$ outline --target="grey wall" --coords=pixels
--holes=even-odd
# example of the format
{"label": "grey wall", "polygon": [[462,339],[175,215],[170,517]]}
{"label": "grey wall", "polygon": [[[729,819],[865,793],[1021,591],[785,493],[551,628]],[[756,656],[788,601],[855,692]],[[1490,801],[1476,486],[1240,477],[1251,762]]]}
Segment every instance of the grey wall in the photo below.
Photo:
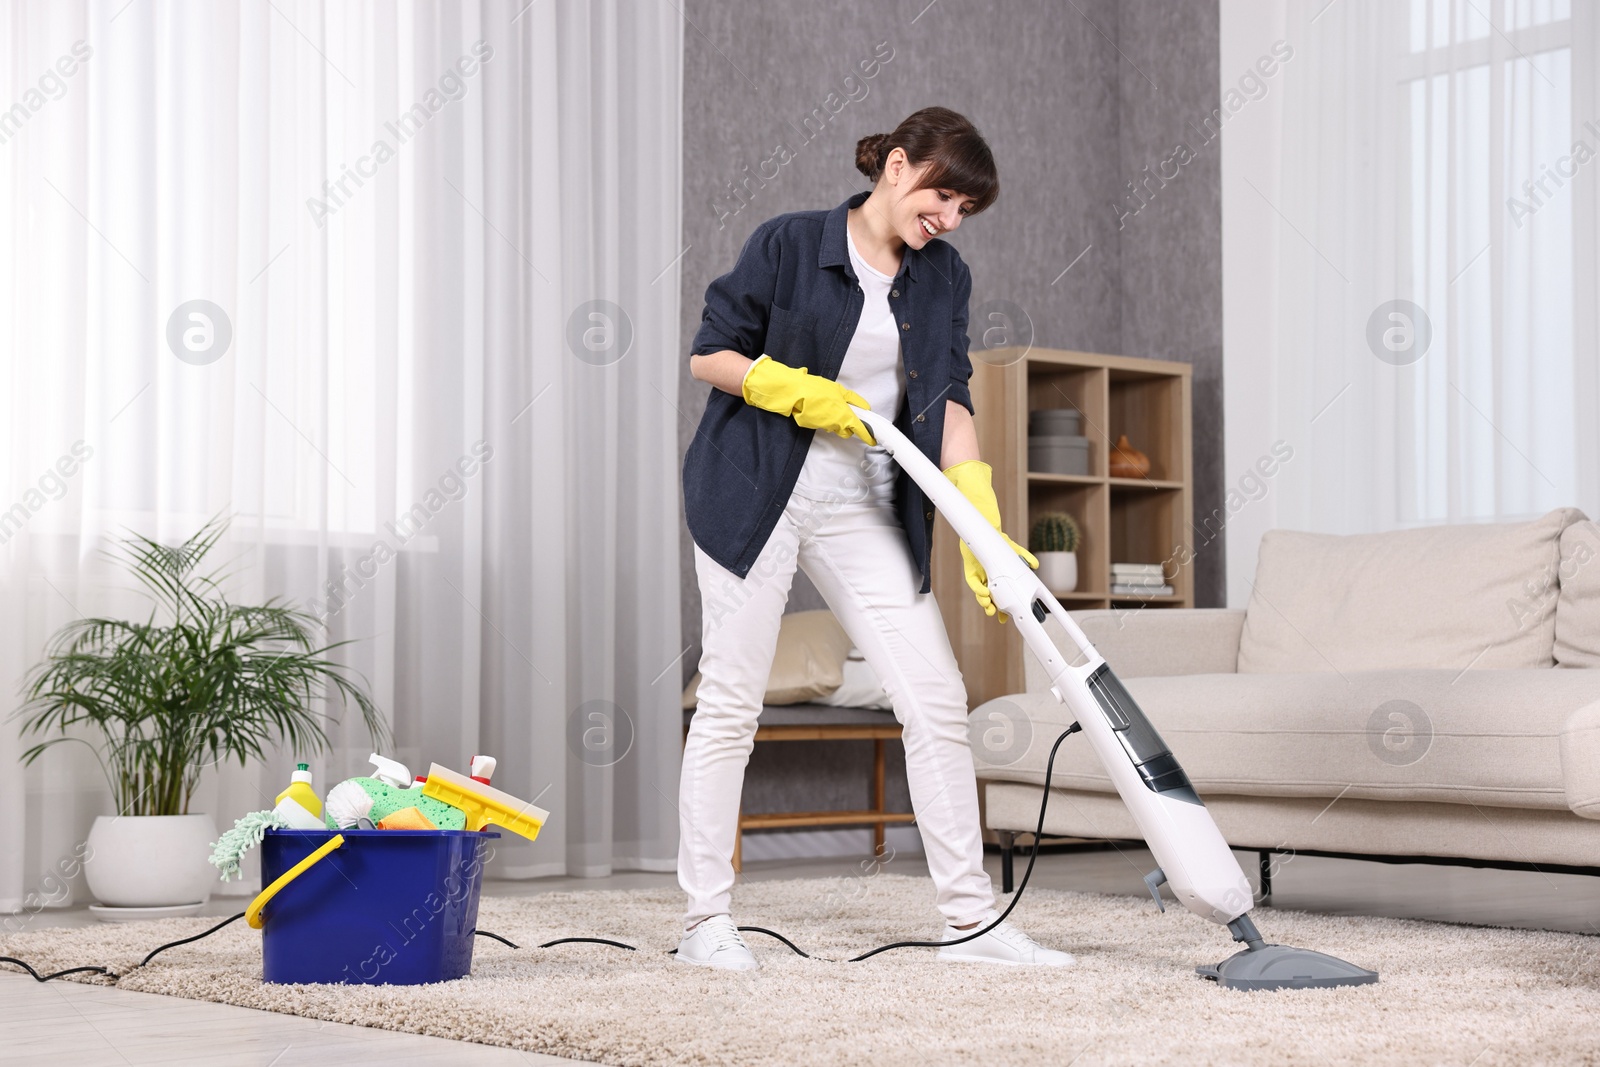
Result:
{"label": "grey wall", "polygon": [[[706,284],[733,264],[748,233],[763,219],[790,210],[830,208],[869,184],[852,166],[855,141],[866,134],[891,131],[906,114],[934,103],[972,118],[995,152],[1003,186],[998,203],[950,236],[973,271],[973,322],[989,301],[1007,301],[1026,312],[1039,346],[1184,360],[1195,364],[1196,518],[1221,505],[1221,322],[1219,161],[1215,145],[1200,148],[1192,131],[1217,103],[1218,12],[1215,0],[1075,0],[1075,5],[1046,0],[888,0],[819,0],[798,4],[687,0],[684,95],[684,256],[681,263],[684,353],[699,323]],[[1202,607],[1224,603],[1221,539],[1208,544],[1197,560],[1197,601]],[[680,381],[680,454],[692,440],[709,388],[689,377],[686,355]],[[691,538],[683,531],[684,640],[699,636],[701,620]],[[788,806],[783,775],[752,774],[745,801],[749,810]],[[1197,150],[1165,186],[1140,172],[1168,157],[1180,138]],[[767,182],[756,173],[781,141],[796,155]],[[824,606],[810,584],[799,574],[789,610]],[[856,69],[882,42],[893,55],[869,81]],[[1124,184],[1137,180],[1158,191],[1133,200]],[[802,781],[806,807],[831,801]],[[819,107],[827,120],[809,134],[802,122]],[[699,658],[698,641],[684,660],[685,682]],[[730,195],[737,182],[747,204]]]}
{"label": "grey wall", "polygon": [[1224,513],[1222,347],[1220,142],[1215,121],[1206,122],[1219,105],[1219,18],[1216,0],[1143,0],[1118,7],[1117,44],[1127,61],[1119,62],[1119,182],[1134,182],[1136,192],[1118,188],[1120,332],[1120,353],[1188,362],[1193,366],[1193,422],[1195,590],[1197,607],[1225,606],[1225,541],[1220,522],[1204,525],[1205,517]]}

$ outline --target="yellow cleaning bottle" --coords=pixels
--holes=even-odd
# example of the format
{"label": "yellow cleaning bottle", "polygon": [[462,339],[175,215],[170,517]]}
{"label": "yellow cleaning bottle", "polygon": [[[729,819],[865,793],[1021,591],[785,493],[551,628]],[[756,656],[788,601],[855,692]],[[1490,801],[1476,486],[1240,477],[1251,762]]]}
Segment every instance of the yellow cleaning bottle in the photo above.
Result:
{"label": "yellow cleaning bottle", "polygon": [[298,763],[289,786],[277,796],[275,811],[294,829],[325,829],[322,817],[322,803],[312,787],[312,776],[307,763]]}

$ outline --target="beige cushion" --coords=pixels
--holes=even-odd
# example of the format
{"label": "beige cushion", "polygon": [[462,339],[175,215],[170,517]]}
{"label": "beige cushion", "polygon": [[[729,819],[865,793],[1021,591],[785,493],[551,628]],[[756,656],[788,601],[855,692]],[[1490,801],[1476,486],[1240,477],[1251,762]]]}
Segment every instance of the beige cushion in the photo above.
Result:
{"label": "beige cushion", "polygon": [[1559,596],[1555,622],[1554,659],[1561,667],[1600,668],[1600,523],[1584,520],[1567,526],[1560,541]]}
{"label": "beige cushion", "polygon": [[[1121,679],[1144,676],[1222,673],[1235,671],[1239,638],[1246,613],[1241,609],[1183,609],[1151,608],[1134,610],[1098,609],[1071,611],[1069,615]],[[1036,692],[1047,691],[1051,683],[1035,656],[1030,651],[1024,654],[1024,689]],[[1051,615],[1042,623],[1046,633],[1070,664],[1080,659],[1059,622]]]}
{"label": "beige cushion", "polygon": [[1264,534],[1240,643],[1237,669],[1240,673],[1387,670],[1406,668],[1533,668],[1553,666],[1556,597],[1531,595],[1556,572],[1562,530],[1585,517],[1578,509],[1560,508],[1531,523],[1469,524],[1346,536],[1275,530]]}
{"label": "beige cushion", "polygon": [[[781,619],[780,630],[764,701],[767,705],[783,705],[809,702],[830,694],[842,684],[844,664],[853,644],[830,610],[820,609],[787,613]],[[695,708],[701,675],[697,672],[683,692],[682,707],[687,710]]]}
{"label": "beige cushion", "polygon": [[[1127,679],[1126,686],[1203,794],[1454,802],[1508,807],[1568,810],[1566,765],[1600,766],[1600,733],[1573,741],[1564,754],[1562,736],[1574,711],[1600,700],[1600,672],[1539,670],[1430,670],[1260,675],[1221,674]],[[970,726],[978,777],[1041,784],[1049,746],[1073,716],[1047,694],[1029,693],[993,700],[973,710]],[[1109,792],[1113,787],[1089,745],[1074,736],[1059,750],[1053,783],[1064,788]]]}

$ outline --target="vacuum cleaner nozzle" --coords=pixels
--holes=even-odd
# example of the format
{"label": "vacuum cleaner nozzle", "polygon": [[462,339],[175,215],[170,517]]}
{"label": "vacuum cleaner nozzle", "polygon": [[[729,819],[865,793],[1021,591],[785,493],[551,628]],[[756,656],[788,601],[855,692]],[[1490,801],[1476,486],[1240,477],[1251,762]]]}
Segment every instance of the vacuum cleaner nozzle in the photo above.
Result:
{"label": "vacuum cleaner nozzle", "polygon": [[1200,976],[1215,981],[1222,987],[1249,990],[1275,990],[1289,988],[1322,988],[1362,985],[1378,982],[1378,973],[1316,951],[1265,943],[1247,913],[1227,924],[1237,940],[1246,943],[1246,948],[1218,964],[1195,968]]}

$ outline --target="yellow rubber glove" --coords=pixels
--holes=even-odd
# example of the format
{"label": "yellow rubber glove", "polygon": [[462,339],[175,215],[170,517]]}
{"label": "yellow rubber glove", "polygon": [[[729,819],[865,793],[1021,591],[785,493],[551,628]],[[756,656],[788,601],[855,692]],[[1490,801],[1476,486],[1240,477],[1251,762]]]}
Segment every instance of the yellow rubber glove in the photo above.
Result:
{"label": "yellow rubber glove", "polygon": [[[1038,560],[1029,551],[1017,544],[1002,531],[997,499],[992,486],[992,469],[988,464],[979,460],[968,460],[954,465],[943,472],[962,493],[1031,567],[1036,569],[1039,565]],[[963,539],[960,544],[964,565],[965,579],[986,614],[993,616],[997,614],[987,583],[987,571]],[[1009,615],[998,611],[998,621],[1003,624],[1008,621]]]}
{"label": "yellow rubber glove", "polygon": [[875,440],[865,424],[847,405],[871,409],[865,398],[829,379],[809,374],[806,367],[791,367],[763,354],[748,369],[743,380],[742,395],[747,403],[794,419],[802,427],[828,431],[845,438],[855,435],[869,444],[875,444]]}

